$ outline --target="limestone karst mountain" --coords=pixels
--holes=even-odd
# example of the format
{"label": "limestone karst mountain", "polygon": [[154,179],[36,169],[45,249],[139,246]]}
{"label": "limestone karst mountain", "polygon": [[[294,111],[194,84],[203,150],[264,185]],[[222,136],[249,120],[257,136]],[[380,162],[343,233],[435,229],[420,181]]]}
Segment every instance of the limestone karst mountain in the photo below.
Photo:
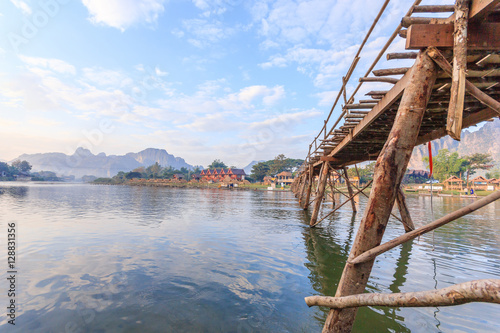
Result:
{"label": "limestone karst mountain", "polygon": [[32,171],[52,171],[61,176],[66,176],[73,175],[78,179],[85,175],[91,175],[99,177],[109,177],[113,176],[120,171],[129,171],[141,166],[148,166],[158,162],[162,167],[170,166],[177,169],[185,167],[191,170],[195,168],[181,158],[167,153],[164,149],[149,148],[137,153],[129,153],[125,155],[107,155],[103,153],[95,155],[89,150],[84,148],[79,147],[73,155],[67,155],[63,153],[50,153],[24,154],[15,159],[26,160],[33,166]]}
{"label": "limestone karst mountain", "polygon": [[[495,119],[494,121],[488,122],[478,130],[473,132],[466,130],[463,131],[461,141],[454,141],[451,137],[447,136],[438,140],[432,141],[432,148],[433,156],[438,154],[440,149],[447,149],[452,152],[458,152],[460,156],[468,155],[476,153],[489,153],[492,157],[496,166],[500,166],[500,119]],[[428,156],[427,144],[415,147],[409,164],[408,169],[425,170],[426,168],[422,160],[423,156]]]}

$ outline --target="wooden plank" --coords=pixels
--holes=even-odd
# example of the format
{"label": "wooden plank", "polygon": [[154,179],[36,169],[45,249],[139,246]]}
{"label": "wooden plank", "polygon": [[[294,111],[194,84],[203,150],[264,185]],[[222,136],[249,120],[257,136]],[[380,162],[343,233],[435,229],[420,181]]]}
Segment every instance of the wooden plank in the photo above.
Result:
{"label": "wooden plank", "polygon": [[[482,103],[487,106],[494,110],[500,114],[500,102],[499,102],[485,93],[483,92],[472,83],[467,80],[465,82],[465,89],[473,96]],[[429,48],[428,53],[431,58],[440,66],[447,75],[452,75],[452,68],[446,59],[441,53],[440,51],[435,48]]]}
{"label": "wooden plank", "polygon": [[448,109],[447,126],[447,133],[454,139],[460,141],[461,133],[465,94],[465,87],[467,63],[467,37],[468,13],[469,11],[468,0],[457,0],[455,6],[454,37],[452,83],[450,90],[450,101]]}
{"label": "wooden plank", "polygon": [[327,162],[341,162],[341,159],[336,158],[331,156],[321,156],[320,159],[320,161]]}
{"label": "wooden plank", "polygon": [[[408,30],[408,34],[406,40],[406,49],[419,49],[432,46],[437,47],[446,47],[451,48],[454,44],[454,40],[453,36],[454,28],[454,24],[417,24],[411,26]],[[500,23],[483,23],[469,24],[467,48],[471,50],[488,50],[497,51],[500,47]]]}
{"label": "wooden plank", "polygon": [[353,129],[351,133],[344,138],[339,144],[329,155],[334,156],[340,151],[354,138],[372,123],[376,119],[382,114],[396,101],[400,98],[402,94],[408,83],[409,77],[411,73],[411,68],[381,99],[379,103],[371,110],[357,126]]}
{"label": "wooden plank", "polygon": [[470,3],[469,19],[472,21],[479,21],[483,19],[496,5],[500,3],[500,0],[472,0],[471,5]]}

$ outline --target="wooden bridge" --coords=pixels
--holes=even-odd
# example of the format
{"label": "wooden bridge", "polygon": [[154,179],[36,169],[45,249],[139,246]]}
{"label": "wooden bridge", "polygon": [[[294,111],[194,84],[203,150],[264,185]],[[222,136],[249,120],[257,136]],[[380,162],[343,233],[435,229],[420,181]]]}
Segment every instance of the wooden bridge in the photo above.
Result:
{"label": "wooden bridge", "polygon": [[[360,59],[361,51],[388,4],[386,0],[361,45],[347,73],[343,78],[339,92],[322,129],[310,145],[308,154],[292,189],[304,210],[312,207],[310,223],[312,228],[338,210],[341,205],[320,217],[328,184],[332,192],[338,191],[332,181],[332,175],[344,177],[348,192],[343,205],[350,202],[355,213],[354,195],[365,195],[363,189],[371,185],[368,202],[357,235],[334,297],[307,298],[307,304],[331,307],[323,332],[350,332],[359,305],[421,306],[453,305],[473,301],[484,301],[500,303],[500,280],[476,281],[458,285],[438,297],[435,290],[413,295],[367,295],[377,298],[395,299],[399,296],[399,302],[366,302],[364,292],[376,256],[402,243],[454,220],[500,198],[500,190],[415,231],[400,185],[414,146],[448,135],[459,141],[462,129],[500,116],[500,0],[458,0],[453,5],[420,6],[420,0],[415,1],[357,86],[351,96],[347,97],[346,87]],[[373,180],[362,189],[349,182],[346,167],[370,160],[377,160]],[[395,201],[399,207],[402,222],[407,233],[385,244],[380,244]],[[398,59],[414,59],[413,66],[373,70],[383,55],[397,63]],[[363,97],[356,96],[363,84],[374,84],[378,87],[382,83],[390,85],[390,90],[371,90]],[[404,51],[396,53],[385,53],[397,36],[407,39]],[[332,124],[331,116],[342,98],[341,116]],[[417,17],[418,13],[448,13],[448,17]],[[422,304],[418,298],[428,300]]]}

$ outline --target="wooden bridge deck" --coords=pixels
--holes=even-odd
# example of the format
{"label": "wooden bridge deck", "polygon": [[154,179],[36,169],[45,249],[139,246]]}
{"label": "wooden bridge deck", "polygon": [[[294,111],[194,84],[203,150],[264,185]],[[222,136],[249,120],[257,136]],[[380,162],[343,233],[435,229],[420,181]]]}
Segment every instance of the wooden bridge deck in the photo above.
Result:
{"label": "wooden bridge deck", "polygon": [[[343,125],[330,131],[327,136],[320,137],[313,143],[316,148],[306,159],[307,164],[312,164],[316,173],[323,161],[329,161],[336,168],[378,158],[390,132],[404,91],[407,87],[412,67],[373,71],[374,76],[363,80],[367,81],[395,83],[389,91],[371,91],[357,102],[344,105]],[[482,10],[471,11],[470,18],[467,54],[467,80],[497,102],[500,97],[500,22],[500,7],[497,1],[476,1],[476,3],[483,3]],[[446,128],[452,78],[440,67],[423,119],[417,141],[417,145],[448,135]],[[408,58],[416,58],[415,50],[431,47],[437,47],[451,64],[453,55],[453,24],[447,23],[453,19],[453,14],[447,19],[441,19],[444,25],[432,21],[426,24],[412,24],[406,32],[406,49],[414,51],[402,56]],[[464,100],[463,115],[463,129],[500,115],[467,92]],[[387,75],[394,73],[405,73],[400,79]],[[479,41],[480,37],[486,35],[486,39]]]}

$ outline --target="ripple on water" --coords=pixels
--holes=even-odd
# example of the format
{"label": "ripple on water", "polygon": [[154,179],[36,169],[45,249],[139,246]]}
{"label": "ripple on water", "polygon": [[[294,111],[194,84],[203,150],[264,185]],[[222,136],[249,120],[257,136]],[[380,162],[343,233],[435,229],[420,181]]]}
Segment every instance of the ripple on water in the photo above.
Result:
{"label": "ripple on water", "polygon": [[[299,208],[293,195],[287,192],[198,190],[112,186],[30,184],[23,186],[1,183],[0,188],[0,208],[4,215],[0,227],[9,221],[19,222],[19,264],[22,269],[20,305],[18,323],[13,332],[49,332],[63,329],[93,332],[197,332],[308,332],[320,330],[328,312],[321,308],[308,308],[302,298],[311,295],[333,295],[361,220],[366,199],[362,197],[358,203],[360,213],[353,216],[348,204],[323,222],[319,228],[311,229],[307,226],[310,213]],[[386,252],[376,259],[367,292],[407,292],[440,288],[473,279],[498,277],[500,273],[499,223],[500,203],[496,204],[450,224],[435,232]],[[473,332],[500,331],[500,325],[496,319],[496,306],[489,304],[471,304],[445,308],[361,308],[353,332]],[[416,226],[431,222],[430,198],[408,196],[407,201]],[[434,219],[465,205],[464,200],[453,198],[433,198]],[[385,241],[405,233],[400,223],[391,217],[384,237]],[[323,207],[323,215],[331,207],[327,202]],[[0,253],[0,261],[6,260],[5,253]],[[5,329],[5,320],[0,323],[0,330]]]}

